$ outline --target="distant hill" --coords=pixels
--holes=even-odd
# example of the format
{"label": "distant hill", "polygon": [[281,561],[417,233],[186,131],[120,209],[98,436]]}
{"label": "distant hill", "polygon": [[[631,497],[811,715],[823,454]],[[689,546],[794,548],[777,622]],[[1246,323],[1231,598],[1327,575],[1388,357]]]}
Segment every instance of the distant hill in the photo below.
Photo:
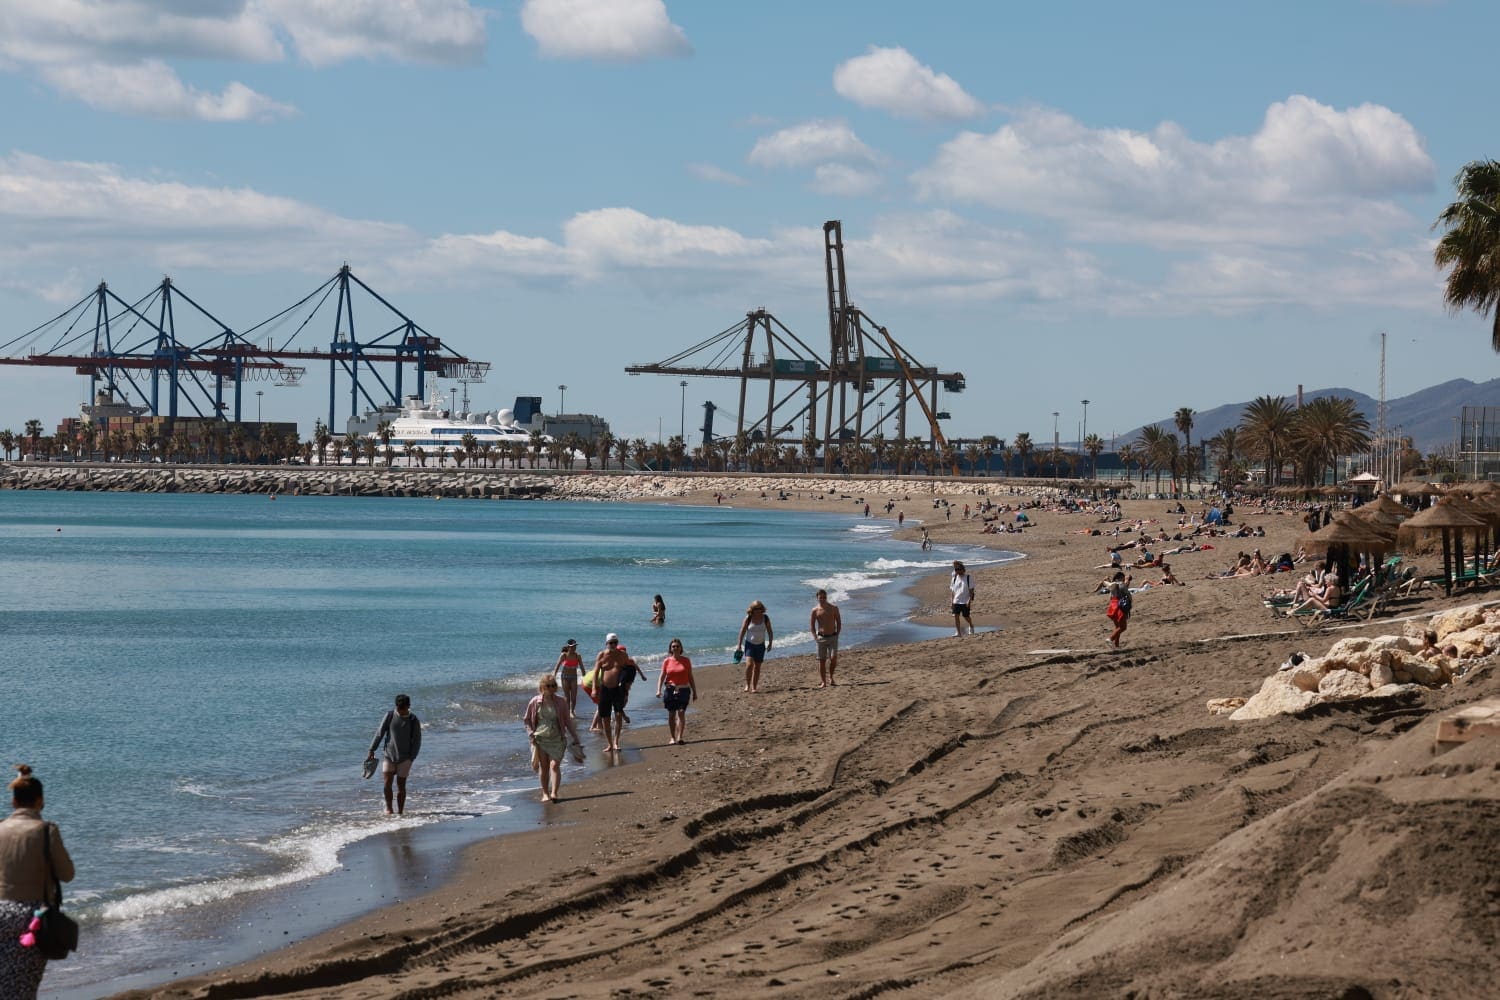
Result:
{"label": "distant hill", "polygon": [[[1459,378],[1387,401],[1387,428],[1412,438],[1416,448],[1425,454],[1454,440],[1454,420],[1465,406],[1500,407],[1500,377],[1481,383]],[[1237,425],[1250,400],[1195,412],[1192,440],[1198,442],[1214,436],[1226,428]],[[1333,396],[1352,398],[1368,419],[1373,434],[1378,420],[1378,400],[1358,391],[1346,388],[1326,388],[1304,393],[1304,400]],[[1138,438],[1144,426],[1116,437],[1117,444],[1128,443]],[[1165,430],[1175,432],[1175,421],[1170,416],[1154,423]],[[1295,394],[1288,394],[1288,402],[1295,404]]]}

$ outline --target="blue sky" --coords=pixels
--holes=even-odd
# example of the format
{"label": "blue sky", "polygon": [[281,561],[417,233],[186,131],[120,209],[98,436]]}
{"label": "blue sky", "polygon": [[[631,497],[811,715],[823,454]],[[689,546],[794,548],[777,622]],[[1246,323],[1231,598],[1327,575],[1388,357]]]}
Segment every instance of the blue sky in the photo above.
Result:
{"label": "blue sky", "polygon": [[[969,391],[941,399],[949,437],[1033,435],[1075,437],[1088,398],[1088,430],[1108,436],[1189,408],[1335,385],[1379,394],[1378,330],[1388,332],[1388,397],[1460,376],[1486,381],[1498,370],[1485,319],[1444,312],[1430,229],[1465,161],[1495,156],[1492,55],[1500,8],[1487,2],[1085,3],[505,0],[0,0],[0,342],[42,323],[102,280],[133,301],[166,274],[231,326],[246,330],[314,288],[347,260],[355,272],[459,352],[495,364],[488,384],[470,388],[475,408],[496,408],[525,393],[603,415],[623,437],[676,433],[682,398],[676,379],[625,376],[625,365],[663,360],[765,307],[811,345],[827,345],[821,223],[841,219],[853,299],[922,362],[967,375]],[[87,381],[67,371],[0,366],[0,427],[75,415]],[[266,389],[264,419],[311,421],[326,410],[326,375],[315,367],[303,387]],[[737,393],[730,381],[694,380],[687,390],[689,436],[704,399],[732,411]]]}

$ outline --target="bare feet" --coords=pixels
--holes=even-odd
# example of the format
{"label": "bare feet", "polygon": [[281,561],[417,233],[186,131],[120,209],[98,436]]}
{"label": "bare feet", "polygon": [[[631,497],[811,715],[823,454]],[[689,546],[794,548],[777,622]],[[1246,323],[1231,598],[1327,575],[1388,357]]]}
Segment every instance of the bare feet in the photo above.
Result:
{"label": "bare feet", "polygon": [[819,690],[827,687],[827,682],[825,681],[826,682],[821,682],[818,686]]}

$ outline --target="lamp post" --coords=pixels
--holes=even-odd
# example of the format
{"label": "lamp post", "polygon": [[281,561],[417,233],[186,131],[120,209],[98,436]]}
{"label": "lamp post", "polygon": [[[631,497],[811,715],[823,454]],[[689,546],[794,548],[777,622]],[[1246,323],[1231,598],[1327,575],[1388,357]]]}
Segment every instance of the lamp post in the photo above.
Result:
{"label": "lamp post", "polygon": [[1081,402],[1083,407],[1082,414],[1082,422],[1079,445],[1081,451],[1083,447],[1083,442],[1087,434],[1087,407],[1091,401],[1084,398]]}
{"label": "lamp post", "polygon": [[1058,419],[1060,415],[1060,411],[1053,411],[1054,421],[1054,445],[1052,452],[1053,478],[1057,479],[1057,458],[1059,450],[1059,442]]}
{"label": "lamp post", "polygon": [[685,394],[688,383],[685,379],[680,381],[680,387],[682,392],[680,422],[680,436],[683,441],[684,447],[686,447],[685,424]]}
{"label": "lamp post", "polygon": [[565,408],[565,393],[568,387],[564,384],[561,384],[557,387],[560,393],[560,397],[558,415],[561,416]]}
{"label": "lamp post", "polygon": [[257,424],[261,423],[261,398],[264,394],[264,390],[256,390],[257,402]]}

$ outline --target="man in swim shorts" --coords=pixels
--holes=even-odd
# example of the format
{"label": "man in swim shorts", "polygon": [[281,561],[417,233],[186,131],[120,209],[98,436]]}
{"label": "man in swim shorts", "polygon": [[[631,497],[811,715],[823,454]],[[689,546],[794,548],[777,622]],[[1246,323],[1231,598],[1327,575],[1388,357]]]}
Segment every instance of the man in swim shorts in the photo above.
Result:
{"label": "man in swim shorts", "polygon": [[828,602],[826,590],[820,589],[816,593],[817,603],[810,613],[810,629],[816,638],[820,680],[819,688],[835,685],[834,672],[836,668],[838,655],[838,638],[841,631],[841,613],[837,606]]}
{"label": "man in swim shorts", "polygon": [[638,671],[635,662],[620,646],[618,636],[610,632],[606,637],[606,647],[596,657],[598,708],[607,742],[606,752],[620,751],[620,735],[624,720],[624,711],[629,686]]}
{"label": "man in swim shorts", "polygon": [[410,697],[405,694],[397,694],[394,701],[395,708],[385,715],[370,747],[367,759],[373,760],[377,749],[384,743],[382,771],[384,780],[383,792],[386,814],[393,814],[393,780],[397,787],[394,813],[403,814],[407,793],[407,779],[421,746],[421,724],[416,715],[410,711]]}

